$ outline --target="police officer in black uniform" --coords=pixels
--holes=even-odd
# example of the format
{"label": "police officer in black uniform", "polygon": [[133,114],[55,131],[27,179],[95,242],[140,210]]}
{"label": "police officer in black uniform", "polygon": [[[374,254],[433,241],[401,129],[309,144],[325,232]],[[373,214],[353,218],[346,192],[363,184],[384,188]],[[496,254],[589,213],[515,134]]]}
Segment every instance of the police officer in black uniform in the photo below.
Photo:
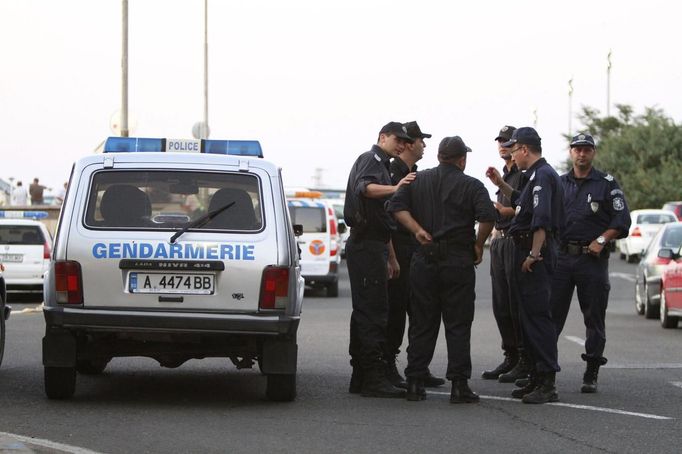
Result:
{"label": "police officer in black uniform", "polygon": [[629,211],[623,192],[615,179],[593,167],[592,163],[597,151],[593,137],[587,134],[577,134],[570,143],[570,157],[574,165],[569,172],[561,176],[565,197],[566,227],[561,235],[559,260],[552,282],[552,306],[557,335],[562,332],[567,316],[575,287],[586,328],[585,354],[581,358],[587,363],[580,392],[593,393],[597,391],[597,379],[600,366],[606,364],[607,360],[603,355],[606,340],[605,333],[605,316],[610,288],[608,267],[609,251],[607,244],[613,240],[626,237],[631,223]]}
{"label": "police officer in black uniform", "polygon": [[385,202],[402,185],[408,184],[414,180],[415,174],[411,172],[396,185],[392,184],[389,172],[389,160],[403,150],[406,143],[413,141],[402,123],[390,122],[380,129],[378,141],[371,149],[358,157],[352,168],[348,179],[344,209],[344,218],[351,231],[346,247],[346,258],[351,287],[353,309],[350,324],[350,341],[349,350],[353,372],[349,389],[350,393],[360,393],[366,397],[403,397],[406,391],[393,386],[386,377],[386,367],[382,358],[385,348],[388,307],[387,280],[399,275],[399,267],[390,240],[390,232],[395,229],[395,223],[384,207]]}
{"label": "police officer in black uniform", "polygon": [[557,243],[556,238],[564,227],[564,213],[563,188],[558,174],[542,157],[541,139],[533,127],[525,127],[515,130],[510,141],[503,144],[511,153],[519,169],[526,171],[527,183],[520,193],[504,182],[499,173],[494,167],[488,168],[487,175],[513,202],[516,212],[508,231],[515,243],[516,258],[514,287],[520,296],[519,308],[524,346],[531,362],[530,380],[527,385],[512,392],[512,397],[521,398],[524,403],[542,403],[559,401],[555,386],[555,374],[560,370],[557,357],[557,340],[550,299],[551,289],[551,277],[556,266],[557,254]]}
{"label": "police officer in black uniform", "polygon": [[[412,258],[410,274],[411,289],[408,365],[405,371],[408,381],[408,400],[425,400],[424,383],[437,341],[441,317],[444,323],[448,354],[447,378],[452,381],[450,403],[464,403],[479,402],[479,397],[467,386],[471,373],[470,336],[474,312],[475,288],[475,265],[482,261],[483,245],[493,227],[496,213],[487,191],[480,181],[463,173],[470,150],[458,136],[444,138],[439,145],[438,153],[439,167],[419,172],[413,184],[401,187],[389,203],[388,209],[415,237],[420,244]],[[476,219],[480,222],[477,237],[474,228]]]}
{"label": "police officer in black uniform", "polygon": [[[490,269],[492,289],[493,311],[501,337],[504,360],[494,369],[482,372],[482,379],[498,379],[502,382],[513,382],[528,375],[529,370],[527,361],[523,352],[522,336],[518,308],[518,295],[512,292],[515,266],[515,251],[514,244],[508,232],[514,213],[510,198],[498,189],[495,206],[498,211],[498,216],[492,236],[490,247]],[[503,168],[503,180],[515,190],[520,190],[525,182],[523,174],[518,168],[511,157],[510,149],[502,147],[503,143],[509,141],[516,128],[512,126],[503,126],[495,139],[500,157],[504,160],[505,164]]]}
{"label": "police officer in black uniform", "polygon": [[[405,380],[398,371],[396,364],[396,357],[399,353],[403,340],[406,322],[406,316],[409,311],[410,290],[409,271],[411,259],[417,244],[416,239],[404,226],[398,225],[396,230],[391,233],[392,243],[401,272],[397,278],[389,280],[388,285],[389,305],[385,359],[387,364],[389,381],[395,386],[407,388]],[[405,144],[405,148],[398,156],[391,161],[390,172],[392,183],[396,186],[407,174],[418,171],[416,163],[423,157],[425,145],[424,138],[432,138],[431,134],[423,133],[415,120],[404,124],[410,137],[414,138],[414,142]],[[429,372],[425,380],[425,387],[438,387],[446,382],[441,378],[435,377]]]}

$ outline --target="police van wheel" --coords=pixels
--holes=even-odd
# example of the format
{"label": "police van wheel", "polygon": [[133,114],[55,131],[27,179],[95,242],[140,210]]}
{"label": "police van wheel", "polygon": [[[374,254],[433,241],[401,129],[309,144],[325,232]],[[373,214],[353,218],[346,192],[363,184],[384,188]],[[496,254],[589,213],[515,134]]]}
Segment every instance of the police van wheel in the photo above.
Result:
{"label": "police van wheel", "polygon": [[327,298],[328,297],[338,297],[339,291],[339,286],[338,281],[330,284],[327,284],[326,289]]}
{"label": "police van wheel", "polygon": [[78,373],[85,375],[99,375],[104,371],[108,364],[110,360],[102,359],[97,359],[95,360],[78,360],[76,364],[76,369]]}
{"label": "police van wheel", "polygon": [[45,391],[48,398],[53,399],[66,399],[72,397],[75,391],[76,379],[76,367],[44,367],[44,379]]}
{"label": "police van wheel", "polygon": [[282,402],[287,401],[293,401],[296,396],[296,374],[267,374],[267,382],[266,395],[269,400]]}

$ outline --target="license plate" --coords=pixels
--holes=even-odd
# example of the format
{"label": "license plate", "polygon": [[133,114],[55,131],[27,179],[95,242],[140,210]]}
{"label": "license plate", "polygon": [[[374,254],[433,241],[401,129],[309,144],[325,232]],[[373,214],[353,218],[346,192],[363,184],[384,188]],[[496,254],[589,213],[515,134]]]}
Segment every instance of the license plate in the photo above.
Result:
{"label": "license plate", "polygon": [[129,292],[134,293],[178,294],[188,294],[209,295],[214,293],[215,274],[187,274],[157,273],[147,273],[131,272],[129,275]]}
{"label": "license plate", "polygon": [[22,262],[23,260],[23,254],[0,254],[0,262]]}

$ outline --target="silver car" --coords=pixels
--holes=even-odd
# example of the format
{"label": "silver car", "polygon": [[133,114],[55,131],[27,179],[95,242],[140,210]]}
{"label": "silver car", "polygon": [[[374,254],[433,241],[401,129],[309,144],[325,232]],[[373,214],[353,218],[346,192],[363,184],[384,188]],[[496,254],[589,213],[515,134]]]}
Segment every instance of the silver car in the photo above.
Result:
{"label": "silver car", "polygon": [[643,252],[635,276],[635,302],[637,313],[651,319],[659,318],[659,311],[661,283],[661,275],[670,261],[670,254],[660,254],[662,249],[677,251],[682,245],[682,223],[674,222],[663,225],[653,237]]}

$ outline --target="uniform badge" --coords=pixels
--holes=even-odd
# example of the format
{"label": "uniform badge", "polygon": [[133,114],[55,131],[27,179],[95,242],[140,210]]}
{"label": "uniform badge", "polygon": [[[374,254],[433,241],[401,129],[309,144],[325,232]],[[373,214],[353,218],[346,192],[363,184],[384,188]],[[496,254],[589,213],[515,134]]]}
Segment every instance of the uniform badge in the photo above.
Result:
{"label": "uniform badge", "polygon": [[381,162],[381,157],[379,156],[378,156],[375,152],[374,157],[378,162]]}
{"label": "uniform badge", "polygon": [[536,192],[533,196],[533,206],[534,208],[538,206],[539,202],[539,196]]}
{"label": "uniform badge", "polygon": [[592,199],[591,194],[592,193],[588,194],[587,199],[587,203],[590,203]]}
{"label": "uniform badge", "polygon": [[614,210],[618,211],[622,211],[623,210],[625,206],[623,198],[617,197],[613,199],[613,206]]}
{"label": "uniform badge", "polygon": [[609,181],[610,182],[614,180],[614,177],[612,175],[608,174],[604,177],[607,181]]}
{"label": "uniform badge", "polygon": [[519,214],[521,210],[521,206],[520,205],[516,207],[515,210],[515,215],[518,215]]}
{"label": "uniform badge", "polygon": [[505,125],[502,129],[502,132],[506,132],[509,128],[506,126]]}
{"label": "uniform badge", "polygon": [[529,180],[531,181],[534,180],[535,176],[535,172],[533,172],[534,173],[530,176]]}
{"label": "uniform badge", "polygon": [[590,204],[591,210],[594,212],[592,213],[597,213],[597,212],[599,209],[599,203],[597,202],[591,202]]}
{"label": "uniform badge", "polygon": [[536,185],[538,186],[534,186],[532,190],[534,192],[532,193],[538,192],[542,190],[542,186]]}
{"label": "uniform badge", "polygon": [[584,140],[586,139],[585,135],[582,135],[582,134],[578,136],[579,141],[580,140]]}

